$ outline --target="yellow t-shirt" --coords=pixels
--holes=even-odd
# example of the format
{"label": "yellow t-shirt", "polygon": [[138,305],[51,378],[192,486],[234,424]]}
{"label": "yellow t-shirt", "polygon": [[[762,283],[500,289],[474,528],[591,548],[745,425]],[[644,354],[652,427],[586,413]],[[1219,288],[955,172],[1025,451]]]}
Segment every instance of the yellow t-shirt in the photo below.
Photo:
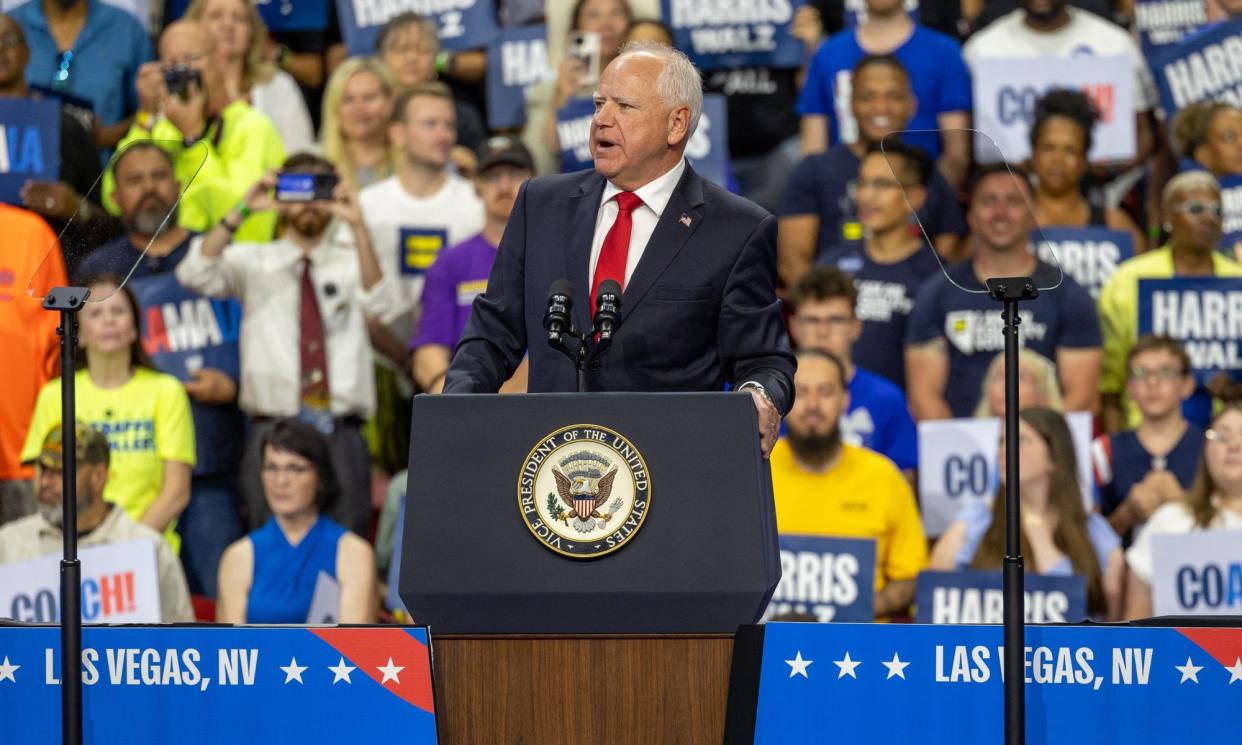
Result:
{"label": "yellow t-shirt", "polygon": [[[163,486],[165,460],[196,465],[195,435],[189,400],[181,383],[172,376],[144,368],[137,368],[129,381],[118,388],[102,389],[95,386],[86,370],[79,370],[75,377],[77,418],[105,434],[110,447],[110,466],[103,498],[120,506],[136,523],[157,498]],[[55,378],[47,383],[40,392],[21,456],[23,462],[32,461],[38,456],[47,433],[61,421],[61,379]],[[179,549],[179,539],[173,523],[164,533],[174,551]]]}
{"label": "yellow t-shirt", "polygon": [[909,484],[894,464],[884,456],[864,448],[843,443],[839,463],[827,473],[810,473],[798,465],[786,440],[780,439],[770,457],[778,532],[784,534],[855,538],[872,538],[876,540],[875,590],[880,590],[887,582],[914,579],[928,564],[927,544],[916,503]]}

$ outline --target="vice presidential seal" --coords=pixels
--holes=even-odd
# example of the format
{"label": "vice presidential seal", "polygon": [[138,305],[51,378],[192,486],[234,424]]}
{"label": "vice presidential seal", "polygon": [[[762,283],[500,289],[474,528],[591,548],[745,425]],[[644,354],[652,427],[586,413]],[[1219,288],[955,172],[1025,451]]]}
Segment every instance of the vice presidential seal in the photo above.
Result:
{"label": "vice presidential seal", "polygon": [[556,430],[534,446],[524,461],[518,480],[518,506],[522,518],[532,535],[550,550],[574,558],[592,558],[611,553],[627,543],[642,526],[650,506],[650,477],[643,457],[629,440],[615,431],[597,425],[579,424]]}

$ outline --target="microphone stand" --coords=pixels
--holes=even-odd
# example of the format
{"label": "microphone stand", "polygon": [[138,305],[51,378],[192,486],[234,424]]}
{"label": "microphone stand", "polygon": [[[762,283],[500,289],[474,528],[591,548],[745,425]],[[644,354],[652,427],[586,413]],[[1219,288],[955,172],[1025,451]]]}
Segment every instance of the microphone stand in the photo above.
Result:
{"label": "microphone stand", "polygon": [[82,630],[80,601],[81,567],[77,554],[76,433],[75,376],[78,325],[76,315],[89,295],[89,288],[61,287],[50,291],[43,303],[44,310],[59,311],[60,360],[62,384],[61,408],[63,461],[62,476],[63,555],[60,567],[62,744],[67,745],[81,745],[83,741],[82,690],[81,680]]}
{"label": "microphone stand", "polygon": [[1039,293],[1030,277],[987,278],[986,282],[990,298],[1003,302],[1004,338],[1005,403],[1004,422],[1006,454],[1005,554],[1003,562],[1004,726],[1004,745],[1022,745],[1025,741],[1024,640],[1024,574],[1021,540],[1018,438],[1019,317],[1018,306],[1020,301],[1035,299]]}

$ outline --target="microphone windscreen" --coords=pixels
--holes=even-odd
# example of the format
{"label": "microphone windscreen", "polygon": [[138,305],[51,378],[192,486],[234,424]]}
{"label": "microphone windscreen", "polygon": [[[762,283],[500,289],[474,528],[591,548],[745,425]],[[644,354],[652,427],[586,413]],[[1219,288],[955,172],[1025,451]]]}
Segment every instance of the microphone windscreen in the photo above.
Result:
{"label": "microphone windscreen", "polygon": [[618,282],[612,279],[605,279],[599,285],[597,293],[597,297],[601,297],[608,293],[619,299],[621,295],[621,288]]}
{"label": "microphone windscreen", "polygon": [[572,300],[573,294],[573,287],[571,282],[566,279],[562,278],[556,280],[551,284],[549,292],[549,297],[556,295],[562,295]]}

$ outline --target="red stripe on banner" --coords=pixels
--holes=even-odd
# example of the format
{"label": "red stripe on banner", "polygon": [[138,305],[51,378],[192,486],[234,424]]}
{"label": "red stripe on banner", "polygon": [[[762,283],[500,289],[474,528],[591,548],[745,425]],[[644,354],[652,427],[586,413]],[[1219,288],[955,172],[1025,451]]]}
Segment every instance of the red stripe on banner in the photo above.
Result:
{"label": "red stripe on banner", "polygon": [[[342,654],[348,662],[373,679],[384,688],[410,704],[430,713],[435,713],[430,670],[429,648],[401,628],[356,628],[317,628],[308,630]],[[386,668],[391,676],[386,682],[381,667]]]}
{"label": "red stripe on banner", "polygon": [[1233,666],[1237,660],[1242,659],[1242,628],[1177,628],[1177,631],[1195,643],[1225,667]]}

